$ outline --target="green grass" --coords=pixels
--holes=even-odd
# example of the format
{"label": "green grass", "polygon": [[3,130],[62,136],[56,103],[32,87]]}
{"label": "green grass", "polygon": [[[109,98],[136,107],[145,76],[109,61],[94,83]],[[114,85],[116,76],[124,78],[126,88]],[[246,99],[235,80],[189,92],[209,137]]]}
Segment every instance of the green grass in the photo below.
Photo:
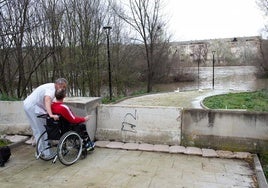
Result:
{"label": "green grass", "polygon": [[268,112],[268,90],[262,90],[260,91],[250,92],[232,93],[219,95],[206,98],[203,102],[203,104],[209,108],[214,109],[242,109],[250,111],[253,111]]}
{"label": "green grass", "polygon": [[268,181],[268,153],[264,154],[260,154],[259,157],[263,170],[265,176],[267,181]]}
{"label": "green grass", "polygon": [[10,141],[4,139],[0,139],[0,147],[3,146],[5,146],[11,143],[12,142],[8,142]]}
{"label": "green grass", "polygon": [[9,96],[5,94],[1,94],[0,92],[0,101],[17,101],[21,100],[15,97]]}

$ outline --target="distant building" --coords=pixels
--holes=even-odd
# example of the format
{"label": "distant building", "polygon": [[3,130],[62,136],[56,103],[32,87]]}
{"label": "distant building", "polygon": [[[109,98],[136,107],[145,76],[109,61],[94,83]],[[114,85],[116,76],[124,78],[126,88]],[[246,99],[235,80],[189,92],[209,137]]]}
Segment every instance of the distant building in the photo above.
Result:
{"label": "distant building", "polygon": [[251,37],[239,37],[218,39],[200,40],[193,41],[171,42],[171,52],[177,53],[179,59],[179,63],[201,62],[205,64],[209,65],[212,59],[212,51],[215,51],[216,64],[241,65],[245,65],[253,63],[259,55],[260,51],[260,46],[261,36],[253,36]]}

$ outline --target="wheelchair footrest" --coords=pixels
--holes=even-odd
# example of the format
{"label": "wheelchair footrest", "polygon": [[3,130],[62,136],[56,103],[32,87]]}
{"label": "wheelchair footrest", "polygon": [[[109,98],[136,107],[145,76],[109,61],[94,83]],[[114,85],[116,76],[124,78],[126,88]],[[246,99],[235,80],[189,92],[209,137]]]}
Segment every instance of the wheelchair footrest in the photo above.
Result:
{"label": "wheelchair footrest", "polygon": [[56,161],[58,157],[57,155],[56,155],[52,162],[53,164],[57,162]]}

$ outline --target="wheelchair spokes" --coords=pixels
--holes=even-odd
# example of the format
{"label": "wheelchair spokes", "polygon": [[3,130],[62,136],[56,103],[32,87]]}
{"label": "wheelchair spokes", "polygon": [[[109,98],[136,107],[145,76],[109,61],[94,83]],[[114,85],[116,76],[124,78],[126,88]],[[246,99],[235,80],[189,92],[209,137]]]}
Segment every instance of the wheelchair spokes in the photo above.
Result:
{"label": "wheelchair spokes", "polygon": [[80,157],[82,152],[82,140],[80,136],[75,132],[74,131],[70,131],[66,133],[61,137],[58,147],[57,154],[61,162],[66,165],[70,165],[77,161]]}
{"label": "wheelchair spokes", "polygon": [[41,135],[38,139],[36,147],[36,153],[37,159],[41,158],[43,160],[47,161],[52,159],[56,156],[57,152],[57,147],[53,146],[47,138],[47,133],[46,131],[41,134]]}

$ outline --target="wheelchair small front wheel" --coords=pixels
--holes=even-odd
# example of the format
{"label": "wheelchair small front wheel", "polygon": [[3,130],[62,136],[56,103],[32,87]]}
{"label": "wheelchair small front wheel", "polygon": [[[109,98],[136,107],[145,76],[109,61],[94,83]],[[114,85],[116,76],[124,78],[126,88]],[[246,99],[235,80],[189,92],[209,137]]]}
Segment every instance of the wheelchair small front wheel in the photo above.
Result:
{"label": "wheelchair small front wheel", "polygon": [[47,133],[45,130],[40,136],[37,141],[36,148],[36,155],[37,159],[41,158],[43,160],[48,161],[54,158],[57,154],[57,142],[56,144],[54,140],[49,140],[48,137]]}
{"label": "wheelchair small front wheel", "polygon": [[58,157],[61,163],[68,166],[68,165],[72,165],[74,163],[80,158],[82,151],[82,140],[78,133],[77,133],[73,131],[68,131],[70,132],[66,132],[61,138],[58,145],[57,152]]}

